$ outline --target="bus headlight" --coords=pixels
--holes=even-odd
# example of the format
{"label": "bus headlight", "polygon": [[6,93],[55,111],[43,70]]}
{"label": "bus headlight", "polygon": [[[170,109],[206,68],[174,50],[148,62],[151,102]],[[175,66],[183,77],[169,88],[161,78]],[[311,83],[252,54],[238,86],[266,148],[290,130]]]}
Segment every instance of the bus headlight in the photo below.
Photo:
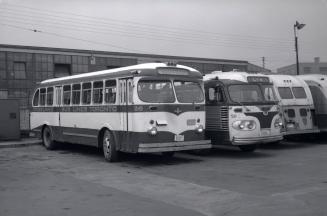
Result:
{"label": "bus headlight", "polygon": [[156,127],[153,127],[147,131],[149,135],[155,136],[157,133],[158,132]]}
{"label": "bus headlight", "polygon": [[196,130],[197,133],[201,133],[205,130],[204,129],[202,125],[198,125],[195,130]]}
{"label": "bus headlight", "polygon": [[277,128],[279,128],[283,126],[283,123],[281,118],[277,118],[274,123],[274,127]]}
{"label": "bus headlight", "polygon": [[240,120],[233,122],[232,126],[234,129],[241,130],[254,130],[256,128],[256,124],[255,121],[251,120]]}

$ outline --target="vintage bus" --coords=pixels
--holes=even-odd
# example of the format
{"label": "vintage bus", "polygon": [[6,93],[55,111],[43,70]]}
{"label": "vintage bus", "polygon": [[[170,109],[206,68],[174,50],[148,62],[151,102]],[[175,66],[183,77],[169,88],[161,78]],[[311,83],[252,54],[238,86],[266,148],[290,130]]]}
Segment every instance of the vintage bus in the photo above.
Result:
{"label": "vintage bus", "polygon": [[204,139],[205,115],[205,102],[202,76],[200,72],[190,67],[168,63],[148,63],[132,66],[87,73],[42,81],[37,87],[34,94],[30,119],[32,130],[38,133],[42,137],[44,145],[47,149],[54,149],[56,141],[74,143],[95,146],[103,149],[105,159],[110,162],[118,159],[119,152],[143,153],[161,152],[165,155],[172,156],[175,151],[204,149],[211,148],[211,141]]}
{"label": "vintage bus", "polygon": [[281,131],[282,125],[282,120],[277,98],[271,81],[268,76],[257,74],[251,74],[244,72],[213,72],[204,76],[205,85],[206,105],[206,137],[212,140],[213,148],[223,144],[227,144],[237,146],[243,151],[254,151],[258,144],[278,142],[283,139]]}
{"label": "vintage bus", "polygon": [[304,75],[296,76],[300,79],[304,80],[308,85],[310,89],[315,109],[315,115],[317,123],[318,128],[320,132],[327,132],[327,77],[326,75],[318,74],[312,74],[308,75]]}
{"label": "vintage bus", "polygon": [[288,75],[268,75],[273,81],[277,96],[280,102],[281,107],[285,126],[283,131],[285,135],[293,135],[310,133],[314,133],[318,132],[318,131],[315,119],[315,111],[312,96],[309,88],[307,84],[302,80],[294,76]]}

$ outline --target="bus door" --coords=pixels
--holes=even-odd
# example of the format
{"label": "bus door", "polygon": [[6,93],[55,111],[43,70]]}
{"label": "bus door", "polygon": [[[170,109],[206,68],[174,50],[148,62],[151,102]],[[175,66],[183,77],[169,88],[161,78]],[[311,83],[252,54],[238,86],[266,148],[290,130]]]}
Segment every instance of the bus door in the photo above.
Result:
{"label": "bus door", "polygon": [[120,115],[120,130],[124,132],[128,132],[127,119],[128,110],[127,109],[127,99],[126,101],[127,95],[127,90],[126,79],[122,79],[120,80],[119,81],[119,97]]}
{"label": "bus door", "polygon": [[123,133],[120,139],[123,144],[122,147],[123,149],[126,148],[126,150],[132,150],[133,146],[130,145],[130,138],[131,134],[130,133],[132,130],[132,119],[131,114],[128,109],[129,105],[132,105],[133,101],[133,80],[134,79],[130,78],[119,79],[119,95],[120,115],[120,128]]}
{"label": "bus door", "polygon": [[54,114],[55,122],[54,120],[55,124],[54,126],[58,126],[54,132],[54,134],[58,136],[58,137],[60,140],[62,136],[61,123],[61,113],[60,115],[61,109],[60,111],[62,104],[62,86],[55,86],[55,91],[54,95],[55,102],[54,100],[55,107]]}

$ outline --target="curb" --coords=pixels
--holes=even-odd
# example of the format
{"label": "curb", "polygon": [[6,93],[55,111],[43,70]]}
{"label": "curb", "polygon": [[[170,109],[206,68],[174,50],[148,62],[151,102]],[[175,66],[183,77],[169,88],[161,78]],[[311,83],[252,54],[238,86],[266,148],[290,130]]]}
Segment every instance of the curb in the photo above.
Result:
{"label": "curb", "polygon": [[21,140],[23,141],[12,142],[14,141],[9,142],[5,142],[1,143],[0,141],[0,149],[3,148],[11,148],[24,147],[29,146],[40,145],[42,144],[42,140]]}

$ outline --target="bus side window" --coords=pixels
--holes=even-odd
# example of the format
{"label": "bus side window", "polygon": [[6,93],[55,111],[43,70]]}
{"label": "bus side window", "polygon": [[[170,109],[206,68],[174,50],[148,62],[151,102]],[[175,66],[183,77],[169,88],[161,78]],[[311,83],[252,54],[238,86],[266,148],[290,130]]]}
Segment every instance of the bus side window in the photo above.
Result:
{"label": "bus side window", "polygon": [[93,103],[96,104],[102,104],[103,98],[103,81],[97,81],[93,83]]}
{"label": "bus side window", "polygon": [[38,106],[39,102],[39,90],[38,88],[34,95],[33,100],[33,106]]}
{"label": "bus side window", "polygon": [[81,88],[81,84],[73,84],[72,89],[72,104],[74,105],[78,105],[80,104]]}
{"label": "bus side window", "polygon": [[45,88],[41,88],[40,91],[40,98],[39,105],[41,106],[45,106],[46,98],[46,89]]}
{"label": "bus side window", "polygon": [[208,99],[210,103],[219,103],[224,102],[224,97],[223,92],[221,88],[222,87],[217,87],[215,88],[209,88],[208,91]]}
{"label": "bus side window", "polygon": [[71,87],[70,85],[67,85],[63,86],[63,104],[66,105],[70,105],[71,99]]}
{"label": "bus side window", "polygon": [[209,88],[208,91],[208,97],[209,95],[208,100],[211,102],[216,100],[215,93],[215,89],[213,88]]}
{"label": "bus side window", "polygon": [[104,99],[105,97],[105,103],[112,104],[114,104],[116,101],[116,80],[106,80],[105,83],[105,94]]}
{"label": "bus side window", "polygon": [[46,99],[47,97],[47,102],[45,103],[49,106],[52,106],[53,104],[53,87],[48,87],[47,90],[47,95]]}
{"label": "bus side window", "polygon": [[281,98],[282,99],[293,99],[293,95],[290,88],[288,87],[278,87],[278,91]]}
{"label": "bus side window", "polygon": [[82,104],[90,104],[91,102],[91,84],[90,82],[88,83],[83,83],[82,86]]}
{"label": "bus side window", "polygon": [[224,96],[223,89],[221,87],[217,87],[216,89],[217,101],[220,102],[224,102],[225,101]]}

